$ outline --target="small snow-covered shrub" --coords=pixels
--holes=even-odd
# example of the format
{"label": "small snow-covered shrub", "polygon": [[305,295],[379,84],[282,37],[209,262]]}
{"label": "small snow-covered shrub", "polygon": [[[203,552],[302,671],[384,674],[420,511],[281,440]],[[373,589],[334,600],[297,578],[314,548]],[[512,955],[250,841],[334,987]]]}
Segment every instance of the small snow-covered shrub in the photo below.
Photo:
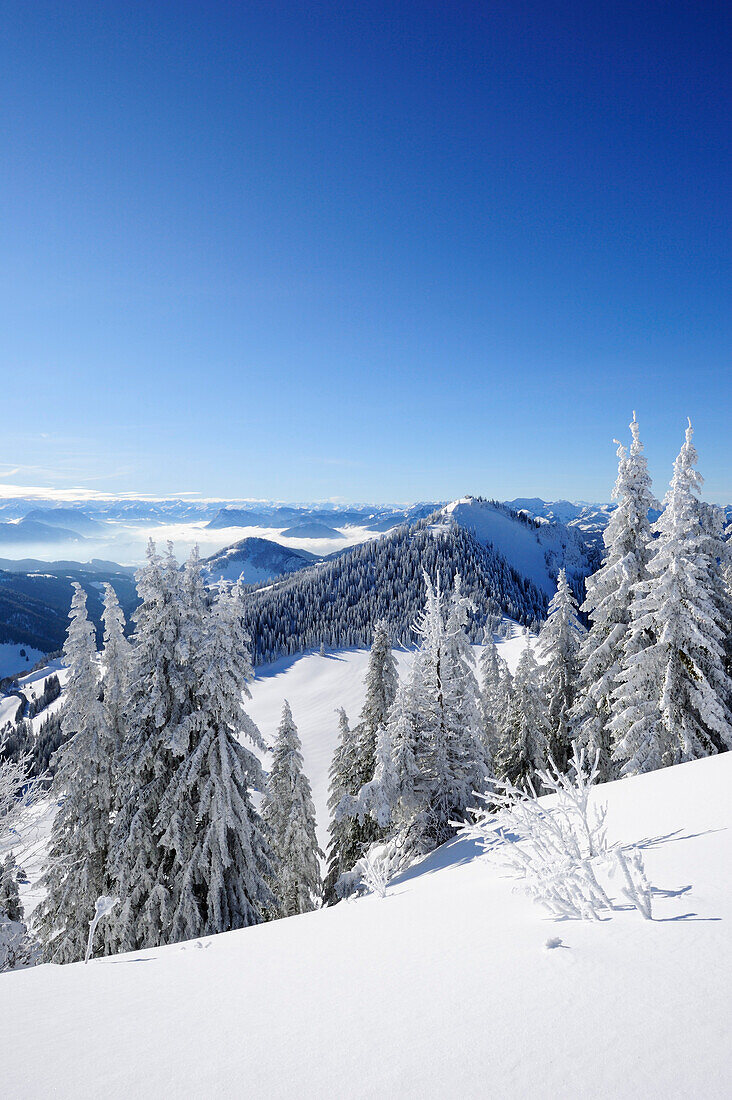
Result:
{"label": "small snow-covered shrub", "polygon": [[360,870],[362,883],[373,893],[381,898],[385,897],[390,875],[389,870],[390,859],[386,845],[372,847],[362,858],[356,866]]}
{"label": "small snow-covered shrub", "polygon": [[481,843],[487,853],[492,855],[514,876],[521,879],[528,894],[558,918],[599,920],[615,907],[601,880],[620,867],[625,884],[621,894],[647,918],[651,920],[651,889],[647,881],[640,850],[608,846],[606,835],[606,806],[590,805],[590,795],[598,775],[599,752],[589,765],[585,753],[574,742],[569,774],[562,774],[552,761],[550,767],[537,773],[539,788],[550,795],[539,799],[532,784],[528,793],[505,781],[494,781],[494,790],[482,797],[485,807],[474,812],[474,821],[460,827],[463,832]]}
{"label": "small snow-covered shrub", "polygon": [[92,955],[94,936],[97,926],[101,918],[109,914],[119,902],[119,898],[106,896],[101,896],[96,899],[94,915],[89,923],[89,930],[84,962],[88,963]]}
{"label": "small snow-covered shrub", "polygon": [[336,892],[340,898],[348,897],[361,888],[373,893],[381,898],[385,897],[388,884],[394,873],[393,854],[390,843],[372,846],[355,865],[352,870],[341,875],[336,884]]}

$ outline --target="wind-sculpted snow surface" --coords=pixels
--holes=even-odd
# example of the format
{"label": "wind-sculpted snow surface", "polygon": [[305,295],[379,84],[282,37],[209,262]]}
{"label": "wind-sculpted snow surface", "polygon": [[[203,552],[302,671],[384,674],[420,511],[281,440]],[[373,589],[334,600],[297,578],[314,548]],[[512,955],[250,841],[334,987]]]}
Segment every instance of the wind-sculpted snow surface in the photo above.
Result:
{"label": "wind-sculpted snow surface", "polygon": [[728,1039],[732,902],[732,753],[605,785],[589,796],[607,803],[608,845],[638,844],[653,891],[653,920],[643,920],[631,909],[617,910],[609,922],[551,920],[466,839],[455,839],[390,882],[383,898],[368,894],[328,909],[196,941],[63,967],[45,966],[1,976],[4,1048],[14,1053],[0,1066],[0,1094],[10,1096],[91,1098],[243,1096],[263,1098],[499,1096],[503,1098],[727,1098],[731,1069]]}

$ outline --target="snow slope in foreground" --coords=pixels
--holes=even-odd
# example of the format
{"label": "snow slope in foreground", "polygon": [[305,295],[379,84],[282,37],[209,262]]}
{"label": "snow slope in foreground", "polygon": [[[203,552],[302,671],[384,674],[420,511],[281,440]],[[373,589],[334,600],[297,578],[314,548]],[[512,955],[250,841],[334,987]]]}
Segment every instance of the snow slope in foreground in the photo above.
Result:
{"label": "snow slope in foreground", "polygon": [[[75,1097],[454,1097],[468,1095],[545,1098],[570,1097],[719,1098],[729,1095],[730,923],[732,916],[731,753],[599,788],[598,795],[609,804],[609,840],[643,841],[646,868],[655,892],[655,921],[645,923],[636,911],[624,911],[601,923],[551,922],[464,841],[453,841],[391,884],[384,900],[369,896],[323,911],[185,944],[64,967],[45,966],[1,976],[4,1020],[0,1091],[3,1095]],[[561,947],[546,949],[552,937],[561,937]]]}

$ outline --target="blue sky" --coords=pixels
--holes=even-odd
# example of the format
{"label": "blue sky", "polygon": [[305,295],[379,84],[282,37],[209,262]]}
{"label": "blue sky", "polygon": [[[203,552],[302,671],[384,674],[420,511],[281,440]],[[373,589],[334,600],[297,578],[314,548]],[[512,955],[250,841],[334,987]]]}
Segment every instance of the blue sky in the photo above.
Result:
{"label": "blue sky", "polygon": [[10,2],[3,4],[0,82],[2,120],[0,302],[5,410],[0,483],[207,496],[388,501],[484,494],[607,499],[614,476],[614,445],[635,407],[660,493],[691,415],[709,499],[732,501],[730,326],[730,17],[728,5],[697,3],[348,2]]}

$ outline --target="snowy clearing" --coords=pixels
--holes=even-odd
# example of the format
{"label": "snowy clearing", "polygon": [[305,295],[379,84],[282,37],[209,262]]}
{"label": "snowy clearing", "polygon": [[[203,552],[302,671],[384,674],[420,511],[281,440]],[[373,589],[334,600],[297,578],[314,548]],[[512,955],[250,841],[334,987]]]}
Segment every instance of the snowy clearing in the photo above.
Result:
{"label": "snowy clearing", "polygon": [[0,643],[0,678],[2,678],[26,671],[33,667],[43,656],[42,652],[24,644],[8,643]]}
{"label": "snowy clearing", "polygon": [[[257,668],[255,681],[250,685],[253,699],[246,701],[246,709],[267,741],[271,743],[280,720],[284,699],[289,701],[302,743],[305,772],[311,783],[316,810],[319,842],[325,852],[327,845],[327,824],[328,771],[338,736],[337,708],[344,707],[351,723],[356,724],[364,699],[364,681],[369,655],[368,649],[354,649],[285,657]],[[525,639],[520,628],[512,626],[513,636],[498,643],[499,650],[513,673],[525,645]],[[412,650],[394,650],[400,676],[411,667],[414,654]],[[483,647],[475,646],[477,659]],[[263,765],[270,766],[266,757]]]}

